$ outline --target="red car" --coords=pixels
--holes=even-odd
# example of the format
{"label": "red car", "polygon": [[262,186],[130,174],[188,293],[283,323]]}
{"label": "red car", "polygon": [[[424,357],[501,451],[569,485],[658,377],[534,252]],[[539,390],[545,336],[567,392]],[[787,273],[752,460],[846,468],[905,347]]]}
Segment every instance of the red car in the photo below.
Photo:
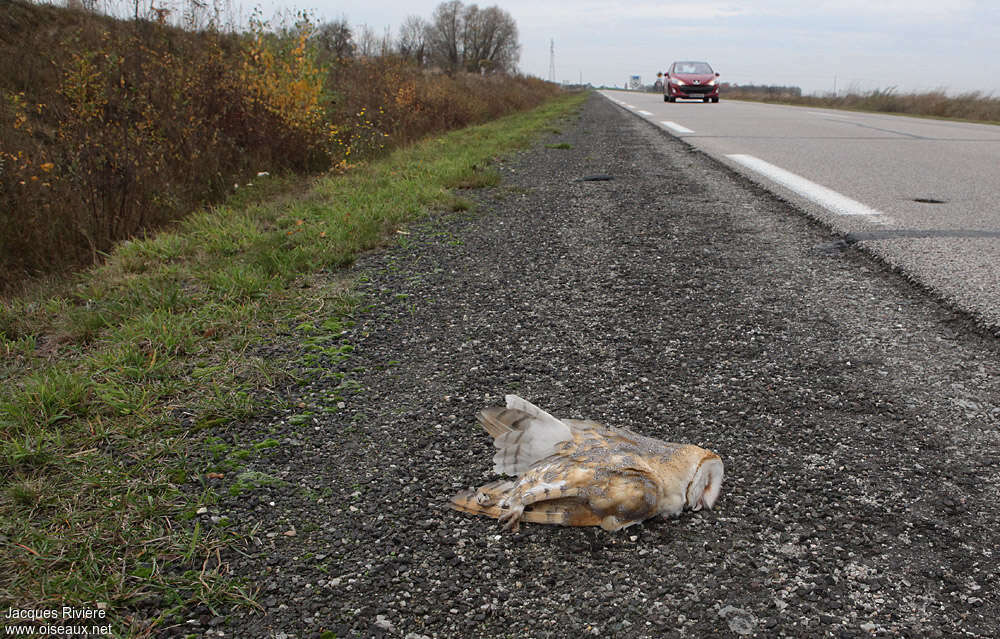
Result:
{"label": "red car", "polygon": [[664,102],[676,102],[677,98],[686,99],[700,99],[706,102],[719,103],[719,73],[714,72],[712,68],[707,62],[687,61],[673,62],[665,76],[664,81]]}

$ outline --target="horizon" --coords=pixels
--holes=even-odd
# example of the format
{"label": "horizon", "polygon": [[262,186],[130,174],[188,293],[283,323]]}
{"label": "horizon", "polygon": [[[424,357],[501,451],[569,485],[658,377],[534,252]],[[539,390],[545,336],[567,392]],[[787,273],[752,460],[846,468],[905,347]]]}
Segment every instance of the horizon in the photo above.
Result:
{"label": "horizon", "polygon": [[[988,26],[1000,24],[1000,4],[982,0],[884,0],[880,4],[857,0],[820,0],[806,7],[790,0],[723,0],[629,3],[588,0],[569,5],[523,0],[463,4],[499,7],[511,14],[518,27],[521,50],[519,72],[561,83],[623,88],[634,74],[647,86],[676,59],[707,60],[726,83],[800,87],[804,94],[823,94],[895,89],[899,93],[944,92],[950,96],[977,91],[988,97],[1000,94],[1000,41]],[[305,0],[301,2],[220,0],[243,23],[256,6],[267,20],[287,19],[304,10],[318,23],[344,18],[355,32],[363,25],[394,38],[404,20],[412,14],[428,20],[441,0],[378,0],[360,1]],[[106,4],[127,3],[122,0],[104,0]],[[553,62],[556,72],[552,79],[549,72]],[[554,59],[550,58],[550,47],[554,41]]]}

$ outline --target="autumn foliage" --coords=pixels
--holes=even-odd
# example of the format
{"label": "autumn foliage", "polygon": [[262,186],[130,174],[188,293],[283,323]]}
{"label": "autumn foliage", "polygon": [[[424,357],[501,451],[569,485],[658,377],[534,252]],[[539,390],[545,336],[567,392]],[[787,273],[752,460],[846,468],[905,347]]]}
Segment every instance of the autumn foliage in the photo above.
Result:
{"label": "autumn foliage", "polygon": [[400,58],[386,57],[320,61],[312,44],[312,25],[305,19],[277,34],[255,19],[246,33],[195,32],[148,21],[121,21],[81,11],[7,0],[0,16],[0,288],[30,275],[92,263],[117,242],[173,220],[206,203],[218,200],[258,173],[342,171],[391,147],[416,140],[430,133],[479,122],[540,103],[555,90],[539,80],[503,75],[448,75],[430,72]]}

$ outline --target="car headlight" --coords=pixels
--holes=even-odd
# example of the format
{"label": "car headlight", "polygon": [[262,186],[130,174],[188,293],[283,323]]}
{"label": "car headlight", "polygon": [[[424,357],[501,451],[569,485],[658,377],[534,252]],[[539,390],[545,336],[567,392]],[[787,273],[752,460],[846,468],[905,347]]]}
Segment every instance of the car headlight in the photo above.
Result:
{"label": "car headlight", "polygon": [[682,80],[678,78],[671,78],[671,83],[675,84],[676,85],[685,85],[686,83]]}
{"label": "car headlight", "polygon": [[708,86],[715,86],[717,82],[717,79],[712,79],[705,84]]}

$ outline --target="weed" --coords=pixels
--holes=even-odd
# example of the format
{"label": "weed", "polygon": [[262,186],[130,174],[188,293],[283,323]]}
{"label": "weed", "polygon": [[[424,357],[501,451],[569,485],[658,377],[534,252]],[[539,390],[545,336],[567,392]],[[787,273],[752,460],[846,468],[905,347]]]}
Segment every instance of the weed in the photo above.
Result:
{"label": "weed", "polygon": [[34,509],[42,503],[47,493],[47,488],[41,479],[24,479],[10,484],[7,489],[8,497],[14,502],[15,506],[23,509],[30,510]]}
{"label": "weed", "polygon": [[[352,314],[363,312],[368,302],[335,270],[360,252],[387,244],[399,226],[430,210],[450,206],[456,197],[445,187],[454,176],[524,144],[583,96],[575,95],[465,131],[447,133],[339,175],[331,174],[301,185],[293,203],[282,197],[206,210],[162,235],[131,240],[120,255],[112,249],[105,264],[49,290],[0,304],[3,335],[0,363],[7,382],[0,389],[0,513],[10,552],[0,553],[0,586],[6,598],[35,609],[55,600],[74,606],[107,601],[120,636],[147,636],[195,605],[251,604],[248,593],[221,568],[207,569],[205,559],[240,538],[238,527],[202,527],[196,509],[218,500],[205,471],[235,473],[234,492],[261,490],[279,479],[243,470],[246,461],[279,444],[275,436],[234,446],[228,436],[212,439],[228,423],[269,411],[287,411],[280,390],[298,381],[310,365],[331,379],[321,404],[331,409],[363,389],[350,365]],[[300,352],[277,356],[267,347],[290,333],[302,346]],[[351,416],[360,424],[371,417],[358,413]],[[304,425],[311,416],[296,410]]]}
{"label": "weed", "polygon": [[[372,159],[431,134],[483,122],[537,105],[556,94],[555,86],[532,78],[429,73],[412,62],[396,57],[343,59],[330,66],[320,62],[311,22],[302,15],[293,28],[275,31],[255,12],[245,33],[182,29],[139,20],[130,22],[18,0],[5,0],[0,17],[0,246],[0,290],[15,287],[29,274],[64,270],[102,261],[115,245],[181,219],[205,203],[218,203],[235,192],[239,209],[287,183],[288,173],[347,172]],[[114,258],[122,274],[139,274],[189,253],[193,236],[202,250],[220,258],[237,255],[259,240],[271,221],[236,215],[224,219],[197,213],[186,224],[191,233],[171,233],[153,242],[127,242]],[[291,228],[289,237],[276,237],[269,252],[255,252],[257,270],[222,275],[216,285],[227,295],[247,298],[261,293],[268,278],[314,267],[315,251],[303,244],[339,230]],[[93,339],[103,326],[101,314],[81,313],[70,333],[72,339]],[[454,188],[470,188],[495,182],[495,176],[456,175]],[[57,56],[38,55],[40,51],[59,51]],[[339,264],[354,253],[343,252]]]}
{"label": "weed", "polygon": [[894,88],[876,89],[867,92],[853,91],[837,96],[803,96],[800,91],[781,90],[781,87],[755,89],[734,87],[726,91],[726,98],[819,107],[865,111],[882,112],[993,123],[1000,123],[1000,98],[978,92],[970,92],[950,97],[942,91],[903,94],[896,92]]}
{"label": "weed", "polygon": [[253,445],[254,449],[258,451],[264,450],[270,448],[276,447],[280,445],[278,441],[272,438],[269,438],[264,440]]}
{"label": "weed", "polygon": [[229,487],[229,494],[232,496],[237,496],[257,489],[261,487],[275,487],[288,485],[287,482],[264,473],[256,471],[243,471],[237,476],[236,481]]}

